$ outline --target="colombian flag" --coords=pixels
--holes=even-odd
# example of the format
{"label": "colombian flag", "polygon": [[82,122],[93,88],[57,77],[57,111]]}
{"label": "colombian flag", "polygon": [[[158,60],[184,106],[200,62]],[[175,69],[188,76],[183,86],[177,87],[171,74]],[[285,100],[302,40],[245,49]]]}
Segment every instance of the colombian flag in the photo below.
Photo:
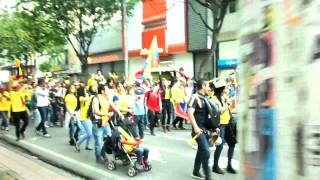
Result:
{"label": "colombian flag", "polygon": [[[159,52],[158,44],[156,35],[154,36],[149,49],[148,52],[146,61],[144,65],[143,70],[138,71],[135,75],[136,78],[139,79],[145,79],[150,78],[151,80],[151,69],[156,66],[160,63]],[[138,78],[139,77],[141,78]]]}

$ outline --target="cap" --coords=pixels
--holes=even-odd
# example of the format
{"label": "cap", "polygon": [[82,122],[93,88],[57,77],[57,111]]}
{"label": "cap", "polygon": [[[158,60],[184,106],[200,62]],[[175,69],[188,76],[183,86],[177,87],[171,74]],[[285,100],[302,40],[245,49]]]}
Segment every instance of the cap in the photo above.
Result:
{"label": "cap", "polygon": [[213,83],[215,87],[216,88],[225,87],[227,85],[225,80],[221,79],[219,79]]}

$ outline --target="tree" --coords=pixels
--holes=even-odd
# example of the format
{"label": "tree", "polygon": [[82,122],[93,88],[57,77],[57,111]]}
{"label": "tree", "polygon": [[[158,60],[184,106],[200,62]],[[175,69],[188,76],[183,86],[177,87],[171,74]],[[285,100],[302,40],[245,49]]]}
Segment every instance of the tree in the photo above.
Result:
{"label": "tree", "polygon": [[[87,76],[87,70],[89,51],[91,45],[97,32],[99,27],[106,25],[109,20],[115,15],[121,11],[122,1],[118,0],[54,0],[56,1],[48,0],[20,0],[20,5],[34,14],[39,14],[45,18],[53,27],[63,33],[65,37],[75,52],[82,65],[82,72]],[[129,15],[135,4],[139,0],[127,0],[126,3],[127,7],[127,11]],[[25,4],[32,5],[32,9],[28,8]],[[75,40],[72,40],[74,36]]]}
{"label": "tree", "polygon": [[[230,3],[231,2],[236,0],[194,0],[202,6],[208,9],[212,14],[212,18],[213,22],[211,27],[210,25],[205,19],[195,8],[192,3],[188,3],[192,10],[199,16],[201,20],[209,31],[213,34],[212,35],[211,47],[208,53],[207,60],[209,61],[203,61],[200,65],[200,69],[198,73],[198,77],[202,76],[201,75],[202,69],[206,66],[206,62],[214,61],[212,63],[216,63],[217,59],[216,58],[216,51],[218,43],[218,36],[222,27],[227,10]],[[215,77],[217,74],[217,72],[215,72]]]}
{"label": "tree", "polygon": [[20,11],[16,9],[12,14],[4,13],[0,16],[0,50],[2,58],[12,60],[16,58],[24,59],[27,65],[29,59],[33,56],[37,54],[50,54],[53,49],[58,46],[64,45],[65,41],[64,36],[60,32],[53,29],[45,23],[45,20],[41,16],[37,16],[33,14],[29,13],[25,11]]}
{"label": "tree", "polygon": [[50,72],[52,67],[51,63],[48,61],[43,63],[39,66],[39,69],[43,72]]}

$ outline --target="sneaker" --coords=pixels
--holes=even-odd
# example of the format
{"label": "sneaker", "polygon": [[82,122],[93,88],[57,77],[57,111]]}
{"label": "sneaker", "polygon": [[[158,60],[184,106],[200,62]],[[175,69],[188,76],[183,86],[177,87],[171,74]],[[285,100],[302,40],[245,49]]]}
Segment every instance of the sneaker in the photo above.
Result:
{"label": "sneaker", "polygon": [[87,146],[85,149],[86,150],[90,151],[94,149],[92,148]]}
{"label": "sneaker", "polygon": [[186,130],[186,128],[184,127],[179,127],[180,130]]}
{"label": "sneaker", "polygon": [[8,131],[9,131],[9,127],[7,127],[3,130]]}
{"label": "sneaker", "polygon": [[234,168],[230,165],[226,167],[228,168],[226,170],[228,173],[235,174],[237,173],[235,169],[232,169]]}
{"label": "sneaker", "polygon": [[47,133],[48,134],[44,134],[43,136],[48,138],[52,136],[51,135]]}
{"label": "sneaker", "polygon": [[191,176],[192,178],[197,179],[205,180],[205,177],[199,172],[193,172]]}
{"label": "sneaker", "polygon": [[212,172],[223,175],[224,174],[223,170],[219,167],[217,165],[216,167],[214,166],[213,165]]}
{"label": "sneaker", "polygon": [[172,131],[170,129],[170,125],[167,125],[166,128],[168,132]]}
{"label": "sneaker", "polygon": [[69,143],[69,145],[74,146],[75,144],[76,143],[72,140],[70,140]]}
{"label": "sneaker", "polygon": [[80,152],[80,148],[78,144],[75,144],[75,148],[77,152]]}
{"label": "sneaker", "polygon": [[166,133],[166,129],[167,131],[166,126],[163,125],[162,128],[163,128],[163,132]]}
{"label": "sneaker", "polygon": [[172,125],[174,129],[178,129],[176,125],[177,124],[174,124]]}

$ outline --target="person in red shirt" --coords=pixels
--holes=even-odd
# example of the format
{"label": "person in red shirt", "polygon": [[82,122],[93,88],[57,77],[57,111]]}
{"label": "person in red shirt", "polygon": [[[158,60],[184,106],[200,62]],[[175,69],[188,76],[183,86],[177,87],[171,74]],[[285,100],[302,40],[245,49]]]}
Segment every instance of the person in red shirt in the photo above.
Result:
{"label": "person in red shirt", "polygon": [[145,103],[148,108],[148,121],[149,119],[151,135],[155,136],[154,129],[155,126],[157,122],[161,117],[162,105],[161,100],[160,89],[158,85],[154,85],[156,86],[151,86],[151,87],[150,91],[146,92],[145,95]]}

